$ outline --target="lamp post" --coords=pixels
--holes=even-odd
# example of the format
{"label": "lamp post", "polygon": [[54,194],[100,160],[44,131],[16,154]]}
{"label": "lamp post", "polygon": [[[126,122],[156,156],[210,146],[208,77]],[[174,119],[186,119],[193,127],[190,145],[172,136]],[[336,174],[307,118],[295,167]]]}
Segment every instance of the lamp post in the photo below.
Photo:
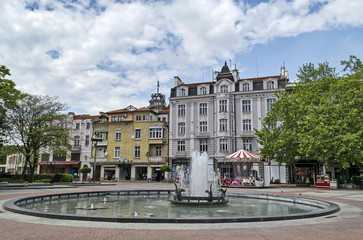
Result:
{"label": "lamp post", "polygon": [[96,166],[96,154],[97,142],[99,142],[103,141],[103,138],[97,137],[93,137],[92,136],[91,141],[94,142],[94,147],[95,151],[94,156],[93,174],[93,182],[95,182]]}

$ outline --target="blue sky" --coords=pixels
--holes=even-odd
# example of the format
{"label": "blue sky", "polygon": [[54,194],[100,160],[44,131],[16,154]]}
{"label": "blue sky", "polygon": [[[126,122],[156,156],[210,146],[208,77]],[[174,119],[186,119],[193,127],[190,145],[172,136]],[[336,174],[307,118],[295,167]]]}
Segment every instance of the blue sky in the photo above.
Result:
{"label": "blue sky", "polygon": [[20,90],[31,94],[59,96],[60,101],[67,103],[71,112],[95,114],[104,111],[122,108],[131,104],[137,107],[147,106],[151,93],[156,91],[156,82],[160,80],[161,92],[168,97],[173,86],[173,77],[178,76],[186,83],[212,80],[212,71],[219,71],[226,61],[239,69],[241,78],[259,77],[279,74],[280,66],[284,63],[289,72],[291,81],[296,80],[296,73],[303,64],[310,62],[316,63],[326,61],[339,69],[339,63],[353,54],[363,59],[363,20],[361,12],[363,1],[359,0],[169,0],[162,1],[129,0],[15,0],[11,1],[0,1],[0,64],[7,66],[12,72],[11,78]]}

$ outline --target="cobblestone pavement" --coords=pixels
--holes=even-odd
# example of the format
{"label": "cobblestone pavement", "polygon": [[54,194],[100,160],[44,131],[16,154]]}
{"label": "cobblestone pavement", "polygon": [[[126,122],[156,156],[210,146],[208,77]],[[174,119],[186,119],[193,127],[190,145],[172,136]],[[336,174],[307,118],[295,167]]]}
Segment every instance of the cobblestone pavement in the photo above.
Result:
{"label": "cobblestone pavement", "polygon": [[67,220],[51,219],[28,216],[10,212],[3,209],[1,204],[10,199],[35,195],[66,192],[109,190],[163,189],[173,189],[173,185],[165,183],[133,183],[123,182],[116,185],[81,186],[77,188],[65,188],[0,190],[0,240],[7,240],[28,240],[71,239],[103,240],[122,239],[167,239],[174,240],[181,239],[194,240],[211,239],[215,240],[220,239],[277,239],[281,240],[288,239],[358,239],[363,239],[363,190],[339,190],[287,187],[274,187],[262,189],[256,189],[248,188],[240,189],[234,188],[227,191],[234,192],[263,193],[296,196],[329,201],[336,203],[341,207],[341,211],[328,216],[297,220],[278,221],[255,223],[228,223],[200,224],[122,223],[111,223]]}

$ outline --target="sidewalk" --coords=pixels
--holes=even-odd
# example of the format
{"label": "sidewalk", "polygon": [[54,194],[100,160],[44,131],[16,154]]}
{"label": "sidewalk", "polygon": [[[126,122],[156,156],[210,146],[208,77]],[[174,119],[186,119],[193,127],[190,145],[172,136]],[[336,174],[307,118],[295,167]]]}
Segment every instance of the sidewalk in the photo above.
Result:
{"label": "sidewalk", "polygon": [[[133,239],[166,239],[170,240],[185,239],[216,239],[277,239],[281,240],[290,239],[362,239],[363,233],[362,223],[363,219],[363,190],[335,190],[286,186],[268,188],[238,188],[229,188],[228,191],[235,192],[241,192],[275,194],[304,197],[329,201],[339,204],[342,210],[335,214],[323,217],[295,220],[254,223],[182,224],[176,224],[114,223],[58,220],[34,217],[8,212],[0,207],[0,235],[2,240],[33,239],[85,239],[89,240]],[[9,199],[39,194],[82,191],[117,190],[150,189],[174,189],[173,184],[163,183],[122,183],[114,185],[81,186],[77,188],[65,189],[61,188],[47,189],[34,189],[0,190],[0,204]]]}

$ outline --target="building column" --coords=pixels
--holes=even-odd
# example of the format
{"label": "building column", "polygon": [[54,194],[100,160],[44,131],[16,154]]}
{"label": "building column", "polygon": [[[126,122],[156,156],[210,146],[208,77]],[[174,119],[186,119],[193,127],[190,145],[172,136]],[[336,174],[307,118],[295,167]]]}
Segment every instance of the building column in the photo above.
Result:
{"label": "building column", "polygon": [[116,164],[115,171],[115,180],[118,181],[119,181],[121,176],[120,175],[120,167],[117,165]]}
{"label": "building column", "polygon": [[131,176],[130,180],[133,181],[135,181],[135,178],[136,170],[134,165],[131,165]]}
{"label": "building column", "polygon": [[148,164],[147,167],[147,181],[150,182],[152,181],[152,168],[150,164]]}
{"label": "building column", "polygon": [[105,166],[103,165],[101,165],[100,170],[100,181],[104,180],[104,170]]}

